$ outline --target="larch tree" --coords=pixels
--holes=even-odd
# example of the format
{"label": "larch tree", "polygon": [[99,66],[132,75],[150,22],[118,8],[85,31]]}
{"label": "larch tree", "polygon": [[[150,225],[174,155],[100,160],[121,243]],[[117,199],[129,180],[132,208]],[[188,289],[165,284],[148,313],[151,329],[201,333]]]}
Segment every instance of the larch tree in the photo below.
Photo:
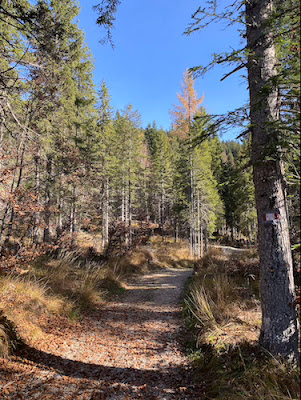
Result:
{"label": "larch tree", "polygon": [[191,128],[193,122],[193,118],[198,114],[200,110],[200,106],[204,99],[204,96],[198,99],[198,95],[194,87],[194,80],[191,73],[186,71],[183,76],[183,81],[181,84],[181,92],[177,94],[179,104],[174,106],[170,113],[172,120],[172,130],[173,134],[183,139],[187,139],[189,137]]}
{"label": "larch tree", "polygon": [[189,179],[190,213],[189,219],[190,231],[190,240],[191,254],[198,258],[200,254],[198,242],[197,223],[197,208],[195,207],[196,199],[196,192],[194,155],[194,151],[192,148],[192,129],[193,119],[200,111],[200,105],[203,101],[204,97],[198,98],[197,92],[194,88],[194,80],[191,74],[187,71],[184,73],[181,93],[177,95],[180,104],[174,106],[173,110],[170,113],[172,120],[172,129],[173,135],[177,136],[179,139],[186,140],[190,143],[190,147],[188,151],[190,167],[190,175]]}

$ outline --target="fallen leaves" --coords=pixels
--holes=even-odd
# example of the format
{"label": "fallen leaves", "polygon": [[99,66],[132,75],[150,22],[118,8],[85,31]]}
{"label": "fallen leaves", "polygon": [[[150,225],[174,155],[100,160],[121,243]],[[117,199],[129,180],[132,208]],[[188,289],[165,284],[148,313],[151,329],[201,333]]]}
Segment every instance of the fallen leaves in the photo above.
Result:
{"label": "fallen leaves", "polygon": [[[2,390],[1,399],[39,399],[86,400],[165,399],[198,399],[195,388],[191,388],[191,378],[189,364],[179,345],[177,340],[181,327],[180,308],[177,304],[185,281],[189,275],[189,271],[182,270],[162,275],[156,274],[141,278],[136,287],[132,287],[120,302],[113,302],[91,311],[80,321],[72,322],[63,317],[42,316],[43,336],[38,345],[24,347],[19,357],[1,361],[0,387]],[[153,281],[156,289],[149,289],[145,283],[147,279],[149,284]],[[147,290],[141,289],[145,285]]]}

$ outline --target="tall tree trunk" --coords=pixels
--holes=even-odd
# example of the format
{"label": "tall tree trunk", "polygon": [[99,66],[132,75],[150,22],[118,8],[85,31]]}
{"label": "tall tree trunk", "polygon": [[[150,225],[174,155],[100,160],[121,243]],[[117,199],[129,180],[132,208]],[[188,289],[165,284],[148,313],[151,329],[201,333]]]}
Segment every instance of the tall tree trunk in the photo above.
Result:
{"label": "tall tree trunk", "polygon": [[77,184],[73,183],[72,188],[72,196],[71,215],[70,227],[71,239],[71,246],[74,247],[75,247],[76,240],[77,224],[76,208],[77,194],[76,185]]}
{"label": "tall tree trunk", "polygon": [[126,198],[125,193],[125,189],[124,176],[123,174],[122,181],[122,196],[121,213],[121,219],[124,224],[125,222],[125,196]]}
{"label": "tall tree trunk", "polygon": [[178,223],[177,216],[175,216],[174,219],[174,242],[176,243],[178,242],[179,234]]}
{"label": "tall tree trunk", "polygon": [[[35,192],[37,208],[39,206],[40,186],[40,147],[39,145],[37,152],[37,154],[35,158]],[[32,239],[34,244],[37,244],[39,240],[38,236],[39,230],[39,211],[35,211],[33,217],[33,226]]]}
{"label": "tall tree trunk", "polygon": [[128,211],[129,209],[128,216],[129,214],[128,222],[129,220],[128,227],[129,231],[128,238],[128,244],[131,245],[132,243],[132,188],[131,175],[131,171],[130,169],[129,179],[129,183],[128,200]]}
{"label": "tall tree trunk", "polygon": [[161,191],[160,208],[160,227],[162,242],[164,239],[164,185],[163,178],[161,175]]}
{"label": "tall tree trunk", "polygon": [[190,223],[190,251],[191,257],[194,257],[194,209],[194,201],[193,182],[193,165],[192,154],[190,154],[190,202],[190,213],[189,217]]}
{"label": "tall tree trunk", "polygon": [[208,240],[209,242],[208,238],[209,240],[208,235],[208,227],[206,226],[204,230],[204,253],[206,254],[208,251]]}
{"label": "tall tree trunk", "polygon": [[[4,119],[0,113],[0,150],[1,148],[0,152],[0,156],[4,155],[3,147],[4,131],[4,127],[2,123],[2,119]],[[2,165],[1,158],[3,157],[0,157],[0,171],[1,169]]]}
{"label": "tall tree trunk", "polygon": [[109,181],[107,177],[106,176],[104,183],[103,202],[103,227],[102,244],[102,248],[103,248],[108,244],[109,236]]}
{"label": "tall tree trunk", "polygon": [[200,258],[201,256],[201,226],[200,228],[201,223],[201,219],[200,204],[200,194],[198,189],[197,194],[197,258]]}
{"label": "tall tree trunk", "polygon": [[258,233],[261,279],[262,324],[260,338],[260,343],[270,352],[275,355],[280,355],[290,359],[298,359],[298,327],[294,289],[292,258],[290,245],[283,170],[279,154],[279,145],[277,131],[277,122],[279,118],[279,105],[278,92],[275,82],[277,60],[273,35],[270,25],[273,11],[273,0],[249,0],[246,5],[247,31],[247,40],[250,53],[248,61],[248,72],[250,95],[252,142],[252,153],[253,173],[258,221]]}
{"label": "tall tree trunk", "polygon": [[45,200],[44,222],[45,224],[43,238],[44,243],[45,242],[50,242],[50,226],[51,208],[50,210],[51,204],[51,195],[50,195],[52,179],[52,158],[49,154],[47,157],[46,167],[47,177],[46,181]]}
{"label": "tall tree trunk", "polygon": [[57,204],[58,211],[57,222],[56,231],[57,237],[58,239],[61,235],[63,231],[63,217],[64,199],[62,193],[59,191],[58,195]]}
{"label": "tall tree trunk", "polygon": [[132,245],[132,131],[130,131],[129,146],[129,160],[128,181],[128,222],[129,220],[128,227],[129,231],[128,238],[128,245]]}
{"label": "tall tree trunk", "polygon": [[203,258],[204,252],[204,237],[203,228],[203,224],[201,221],[200,234],[200,257]]}
{"label": "tall tree trunk", "polygon": [[[19,145],[18,149],[17,156],[15,163],[14,171],[11,184],[10,187],[10,194],[12,194],[15,189],[15,185],[17,180],[18,173],[17,175],[18,167],[20,161],[23,157],[25,149],[24,140],[22,139],[20,144]],[[0,247],[2,243],[6,227],[7,227],[6,222],[7,218],[9,214],[9,210],[11,209],[11,202],[9,199],[6,204],[2,218],[0,233]],[[19,177],[18,181],[20,181],[20,169],[19,172]]]}
{"label": "tall tree trunk", "polygon": [[[14,191],[20,187],[22,179],[23,174],[24,162],[24,158],[26,146],[24,142],[23,144],[20,159],[20,164],[18,178]],[[11,213],[10,220],[8,224],[8,227],[5,240],[5,243],[8,243],[12,234],[13,226],[15,216],[15,212],[13,204],[11,207]]]}

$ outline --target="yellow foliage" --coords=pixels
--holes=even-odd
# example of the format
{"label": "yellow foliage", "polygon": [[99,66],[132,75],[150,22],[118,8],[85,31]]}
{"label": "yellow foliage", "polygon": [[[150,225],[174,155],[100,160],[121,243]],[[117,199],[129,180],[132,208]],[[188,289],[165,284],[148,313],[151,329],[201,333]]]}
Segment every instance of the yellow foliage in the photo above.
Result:
{"label": "yellow foliage", "polygon": [[183,76],[183,83],[181,84],[182,90],[177,96],[180,104],[178,105],[174,105],[174,109],[170,113],[172,120],[172,130],[175,135],[185,140],[189,135],[190,128],[193,118],[200,110],[200,105],[204,99],[204,95],[198,99],[197,93],[194,87],[194,80],[190,73],[189,73],[187,69]]}

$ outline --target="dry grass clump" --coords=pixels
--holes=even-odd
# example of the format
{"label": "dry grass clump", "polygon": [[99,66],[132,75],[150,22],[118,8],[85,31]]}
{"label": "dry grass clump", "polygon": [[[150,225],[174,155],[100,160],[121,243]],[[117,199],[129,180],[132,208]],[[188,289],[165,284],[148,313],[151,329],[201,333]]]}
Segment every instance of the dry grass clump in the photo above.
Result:
{"label": "dry grass clump", "polygon": [[127,254],[126,254],[121,257],[112,257],[107,263],[107,267],[109,271],[111,271],[122,280],[130,277],[133,275],[137,275],[142,274],[158,269],[158,265],[154,261],[153,255],[150,249],[142,247],[137,247]]}
{"label": "dry grass clump", "polygon": [[100,263],[87,260],[85,264],[69,255],[63,258],[43,260],[34,264],[30,272],[31,276],[45,283],[48,291],[71,301],[79,311],[84,311],[89,308],[101,303],[111,292],[115,294],[122,291],[123,287],[117,275],[117,271],[113,269],[105,262]]}
{"label": "dry grass clump", "polygon": [[[64,316],[68,318],[79,316],[88,309],[102,302],[108,295],[121,293],[124,289],[118,278],[108,267],[98,263],[88,262],[83,266],[81,261],[77,261],[70,254],[62,259],[55,259],[45,256],[37,260],[29,267],[24,275],[11,275],[2,276],[0,282],[0,309],[5,313],[5,317],[15,326],[18,333],[24,342],[32,344],[43,338],[43,331],[42,327],[46,316]],[[0,355],[4,356],[8,355],[12,340],[0,320]]]}
{"label": "dry grass clump", "polygon": [[151,272],[163,268],[172,268],[191,267],[192,260],[190,256],[189,244],[184,240],[176,243],[170,238],[165,238],[163,242],[161,237],[157,236],[150,238],[150,245],[136,247],[128,253],[120,257],[113,257],[106,262],[106,268],[122,280],[137,274],[137,275]]}
{"label": "dry grass clump", "polygon": [[194,281],[191,287],[189,296],[185,300],[187,308],[191,315],[193,322],[199,329],[198,336],[198,343],[204,342],[208,344],[214,344],[221,348],[230,344],[238,343],[243,340],[256,340],[259,330],[261,316],[259,300],[259,280],[257,259],[248,262],[246,258],[241,259],[233,258],[228,258],[222,253],[220,249],[212,249],[201,261],[197,269]]}
{"label": "dry grass clump", "polygon": [[165,237],[163,241],[160,236],[151,237],[150,241],[153,251],[154,262],[155,262],[161,267],[173,267],[177,268],[182,267],[191,267],[193,259],[190,253],[190,249],[188,241],[180,239],[175,242],[173,238]]}
{"label": "dry grass clump", "polygon": [[299,400],[300,398],[300,369],[276,360],[257,346],[244,341],[241,345],[231,346],[222,352],[216,350],[214,346],[204,347],[193,355],[193,362],[195,366],[195,380],[203,382],[203,399],[230,400]]}
{"label": "dry grass clump", "polygon": [[10,355],[15,348],[22,342],[20,337],[19,336],[13,323],[7,319],[7,318],[0,310],[0,357],[5,358]]}
{"label": "dry grass clump", "polygon": [[6,324],[0,323],[2,326],[1,330],[2,348],[1,352],[2,356],[7,355],[11,346],[15,341],[11,334],[16,330],[16,334],[26,342],[31,343],[41,337],[42,333],[40,323],[40,318],[45,315],[67,315],[72,310],[72,304],[65,299],[55,296],[47,294],[46,288],[42,286],[40,282],[35,282],[27,278],[22,278],[14,276],[1,277],[0,286],[0,309]]}
{"label": "dry grass clump", "polygon": [[81,232],[81,231],[77,233],[76,240],[76,247],[79,248],[87,249],[94,248],[96,252],[100,253],[102,250],[102,234],[99,232],[93,232],[93,234],[92,234],[85,232]]}
{"label": "dry grass clump", "polygon": [[259,282],[258,261],[257,257],[246,252],[241,253],[235,252],[231,257],[227,256],[219,249],[214,249],[200,262],[185,303],[188,322],[193,331],[196,338],[196,346],[192,352],[191,358],[196,367],[196,379],[204,382],[204,399],[213,399],[238,400],[242,399],[271,400],[281,399],[286,400],[292,399],[296,400],[300,398],[300,379],[298,370],[276,360],[260,348],[257,343],[261,321],[261,315],[258,298]]}
{"label": "dry grass clump", "polygon": [[246,368],[241,384],[239,388],[241,392],[237,398],[242,399],[271,400],[296,400],[300,399],[300,370],[279,362],[270,358],[264,362],[259,363],[252,368]]}
{"label": "dry grass clump", "polygon": [[0,357],[7,357],[9,353],[10,341],[8,334],[7,334],[5,326],[2,323],[0,326]]}

